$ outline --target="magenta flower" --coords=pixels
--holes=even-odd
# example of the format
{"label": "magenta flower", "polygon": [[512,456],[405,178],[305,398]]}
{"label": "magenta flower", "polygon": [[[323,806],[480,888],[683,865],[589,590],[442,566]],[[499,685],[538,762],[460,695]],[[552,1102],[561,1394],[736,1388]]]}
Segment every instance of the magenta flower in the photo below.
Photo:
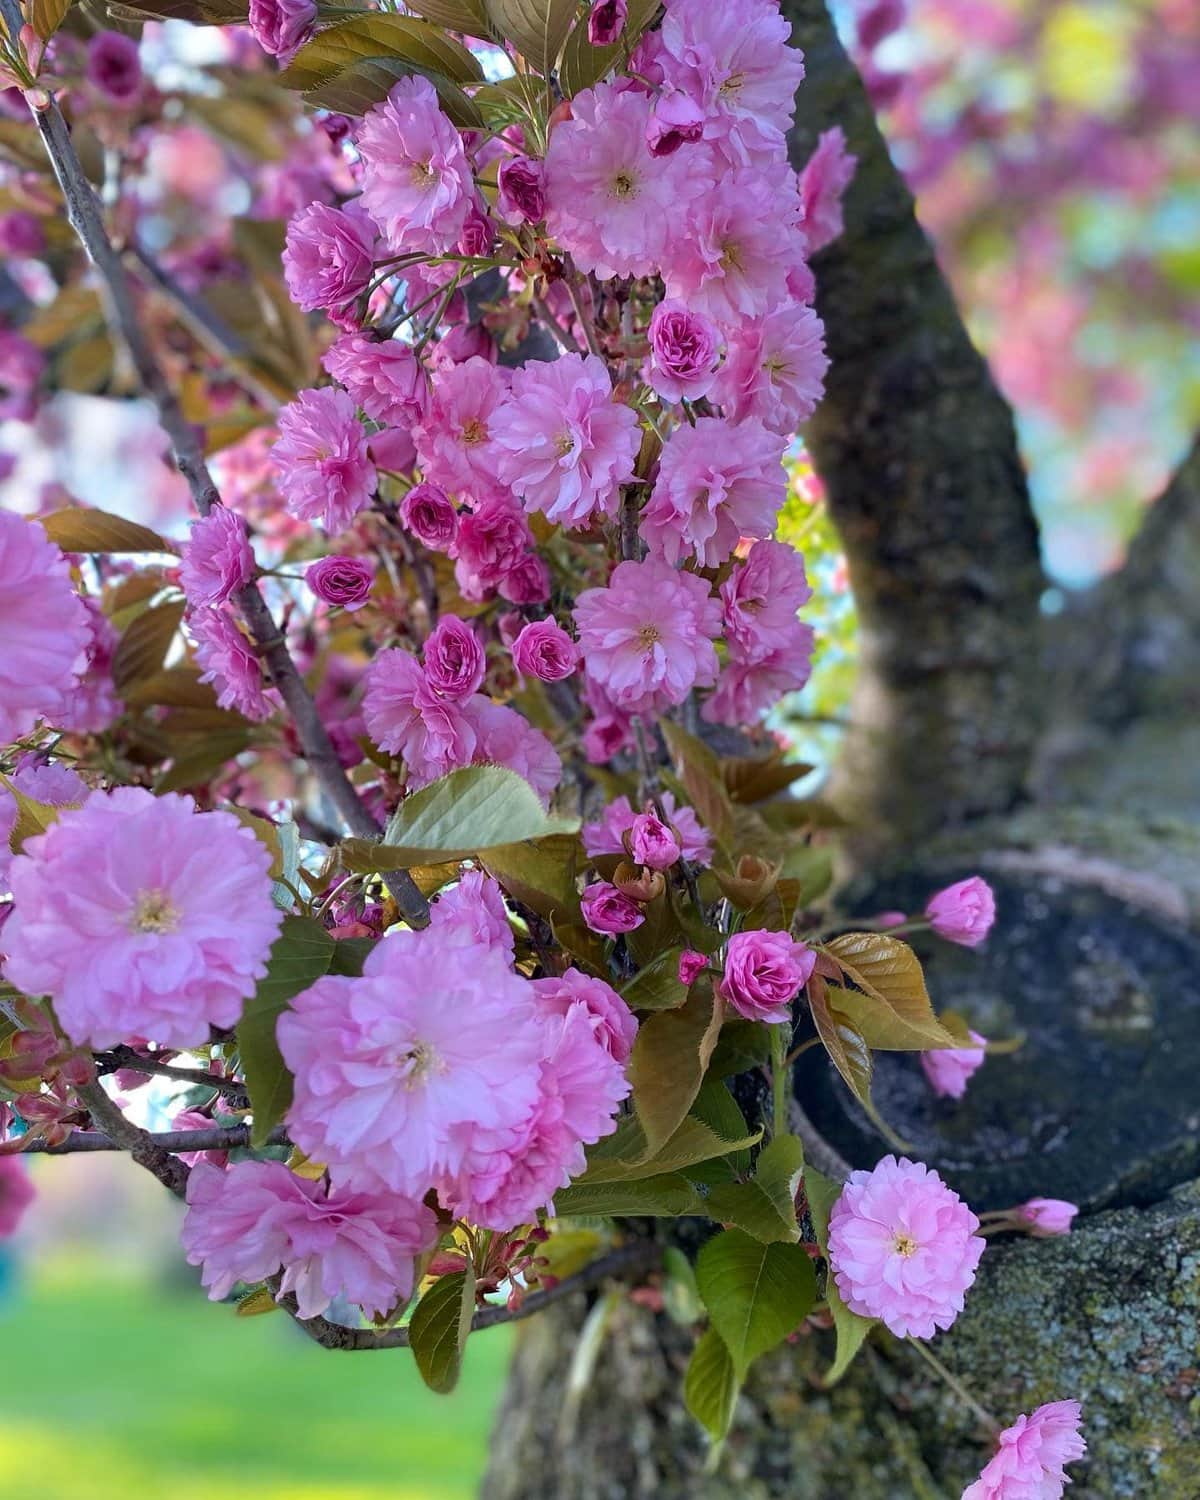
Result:
{"label": "magenta flower", "polygon": [[425,482],[413,487],[404,497],[400,505],[400,520],[417,540],[432,551],[449,552],[453,550],[458,528],[458,513],[444,490],[436,484]]}
{"label": "magenta flower", "polygon": [[47,832],[28,840],[9,870],[15,909],[5,925],[5,976],[25,994],[50,996],[62,1028],[74,1043],[99,1050],[137,1035],[174,1048],[192,1047],[207,1040],[207,1026],[231,1027],[266,970],[266,959],[282,925],[282,914],[271,898],[270,851],[231,814],[217,811],[197,813],[192,798],[171,794],[156,797],[141,788],[119,788],[108,794],[92,793],[79,809],[65,809]]}
{"label": "magenta flower", "polygon": [[546,735],[531,726],[521,714],[506,706],[495,704],[481,694],[463,704],[463,713],[476,737],[476,747],[472,763],[497,765],[513,770],[530,784],[546,806],[562,777],[561,759]]}
{"label": "magenta flower", "polygon": [[200,681],[213,686],[220,707],[238,712],[251,721],[261,722],[271,717],[274,707],[268,695],[259,659],[251,643],[226,609],[203,608],[191,611],[187,617],[187,626],[196,644],[196,660],[201,669]]}
{"label": "magenta flower", "polygon": [[629,1060],[638,1029],[638,1022],[626,1003],[605,981],[585,974],[572,966],[561,975],[532,981],[532,986],[545,1013],[565,1016],[572,1008],[579,1008],[587,1018],[594,1038],[616,1062],[623,1065]]}
{"label": "magenta flower", "polygon": [[573,673],[578,665],[578,648],[566,631],[552,617],[526,624],[514,641],[512,649],[514,664],[518,672],[525,676],[549,682],[561,681]]}
{"label": "magenta flower", "polygon": [[[582,831],[585,853],[590,857],[609,854],[625,856],[624,834],[632,829],[636,816],[627,797],[622,795],[606,806],[597,822],[584,824]],[[699,822],[693,808],[677,804],[673,794],[668,790],[661,795],[660,803],[670,829],[677,838],[683,858],[693,863],[706,866],[711,863],[713,851],[711,838]]]}
{"label": "magenta flower", "polygon": [[656,306],[648,329],[651,351],[643,369],[643,377],[665,401],[695,400],[707,394],[713,388],[720,354],[720,334],[714,324],[677,301],[666,299]]}
{"label": "magenta flower", "polygon": [[500,478],[522,498],[528,511],[543,511],[549,520],[571,527],[585,526],[597,511],[612,517],[619,501],[619,486],[631,480],[642,437],[637,417],[630,408],[614,400],[611,379],[603,360],[593,355],[566,354],[553,361],[533,361],[514,371],[509,396],[496,414],[490,429],[501,451]]}
{"label": "magenta flower", "polygon": [[753,545],[744,563],[735,568],[720,588],[724,631],[732,656],[741,663],[765,661],[775,650],[795,648],[796,613],[811,596],[802,555],[786,543],[764,540]]}
{"label": "magenta flower", "polygon": [[424,415],[429,396],[429,381],[422,364],[409,345],[394,339],[378,341],[363,333],[346,332],[323,355],[322,365],[345,389],[371,420],[399,426],[411,425]]}
{"label": "magenta flower", "polygon": [[677,974],[679,982],[689,987],[708,965],[708,959],[705,954],[694,950],[684,949],[680,955]]}
{"label": "magenta flower", "polygon": [[91,38],[87,48],[86,75],[88,82],[114,104],[127,106],[139,96],[142,84],[142,72],[137,41],[121,33],[102,30]]}
{"label": "magenta flower", "polygon": [[478,1155],[519,1146],[539,1098],[545,1030],[530,987],[495,948],[444,945],[435,930],[395,932],[373,949],[361,979],[326,977],[293,999],[276,1024],[280,1049],[295,1078],[294,1100],[287,1117],[291,1137],[308,1155],[327,1164],[335,1185],[423,1197],[433,1185],[452,1185]]}
{"label": "magenta flower", "polygon": [[896,1337],[932,1338],[936,1330],[949,1328],[963,1308],[965,1292],[972,1285],[985,1242],[976,1232],[980,1222],[956,1194],[927,1166],[888,1154],[870,1171],[853,1171],[830,1215],[828,1247],[830,1264],[840,1294],[852,1311],[863,1317],[880,1319]]}
{"label": "magenta flower", "polygon": [[609,46],[618,41],[624,29],[628,14],[628,0],[593,0],[587,22],[589,44],[596,47]]}
{"label": "magenta flower", "polygon": [[607,587],[587,590],[578,596],[574,612],[580,648],[588,675],[595,679],[616,706],[630,713],[655,713],[682,702],[694,686],[710,686],[716,679],[717,661],[712,642],[719,633],[719,603],[710,597],[707,581],[692,574],[677,571],[658,558],[624,562],[615,567]]}
{"label": "magenta flower", "polygon": [[804,224],[810,253],[815,253],[841,235],[844,227],[842,197],[854,175],[858,158],[846,151],[845,134],[839,125],[819,135],[817,146],[799,176],[799,187],[804,209]]}
{"label": "magenta flower", "polygon": [[180,580],[189,604],[193,608],[223,604],[234,594],[253,580],[256,571],[255,560],[242,519],[223,505],[215,505],[208,516],[191,524],[189,539],[181,550]]}
{"label": "magenta flower", "polygon": [[46,247],[46,238],[42,222],[35,214],[22,210],[14,210],[0,215],[0,249],[7,255],[17,258],[37,257],[43,254]]}
{"label": "magenta flower", "polygon": [[375,225],[358,207],[347,210],[314,201],[288,223],[282,262],[285,280],[292,301],[305,310],[326,310],[344,315],[366,291],[372,278],[376,238]]}
{"label": "magenta flower", "polygon": [[520,156],[502,161],[498,170],[498,190],[497,211],[506,223],[515,227],[525,223],[539,224],[546,214],[545,165],[538,159]]}
{"label": "magenta flower", "polygon": [[112,663],[119,640],[119,635],[95,599],[84,597],[83,602],[87,614],[89,635],[82,660],[77,663],[79,678],[65,697],[56,717],[56,727],[77,732],[98,733],[108,728],[124,711],[112,675]]}
{"label": "magenta flower", "polygon": [[482,599],[506,581],[523,560],[534,539],[524,515],[511,499],[498,496],[481,503],[473,510],[459,516],[457,532],[451,553],[456,562],[455,575],[460,590],[467,599]]}
{"label": "magenta flower", "polygon": [[318,560],[307,569],[304,580],[317,598],[329,605],[342,607],[351,612],[358,610],[366,604],[371,593],[376,570],[374,564],[361,557],[331,555]]}
{"label": "magenta flower", "polygon": [[411,430],[406,426],[386,428],[371,434],[368,439],[368,450],[370,458],[378,471],[402,475],[412,470],[416,464],[416,451]]}
{"label": "magenta flower", "polygon": [[978,1479],[963,1492],[962,1500],[1059,1500],[1070,1481],[1064,1466],[1083,1458],[1088,1448],[1081,1434],[1081,1407],[1077,1401],[1060,1401],[1039,1406],[1031,1416],[1020,1415],[1015,1423],[1000,1434],[998,1450]]}
{"label": "magenta flower", "polygon": [[506,396],[506,375],[481,356],[437,371],[427,412],[415,432],[417,450],[426,480],[435,482],[452,493],[481,502],[504,492],[499,475],[503,453],[492,432],[496,414]]}
{"label": "magenta flower", "polygon": [[17,331],[0,328],[0,420],[30,421],[36,409],[36,392],[47,363],[45,352]]}
{"label": "magenta flower", "polygon": [[532,550],[524,553],[500,579],[497,586],[499,594],[510,603],[521,605],[543,604],[549,601],[551,594],[551,580],[548,566],[540,554]]}
{"label": "magenta flower", "polygon": [[485,655],[475,630],[467,623],[453,615],[446,614],[441,616],[437,625],[424,644],[424,664],[426,681],[431,689],[443,699],[458,701],[469,697],[477,691],[483,680],[486,668]]}
{"label": "magenta flower", "polygon": [[634,861],[641,866],[656,870],[666,870],[678,862],[681,857],[680,841],[672,829],[651,810],[635,816],[630,831],[630,847]]}
{"label": "magenta flower", "polygon": [[410,1298],[414,1286],[415,1257],[434,1246],[439,1234],[433,1213],[423,1203],[395,1195],[378,1196],[334,1190],[295,1175],[282,1162],[247,1160],[223,1170],[209,1163],[193,1167],[187,1186],[188,1208],[180,1235],[189,1263],[203,1267],[202,1281],[212,1301],[224,1300],[238,1282],[259,1282],[283,1270],[278,1296],[294,1292],[301,1318],[317,1318],[338,1295],[361,1307],[368,1316],[383,1318]]}
{"label": "magenta flower", "polygon": [[264,51],[280,60],[285,66],[312,34],[318,14],[316,5],[310,0],[250,0],[248,19],[252,33]]}
{"label": "magenta flower", "polygon": [[727,945],[723,977],[719,987],[720,994],[740,1016],[747,1020],[780,1023],[789,1021],[793,1002],[812,974],[816,961],[816,954],[784,931],[752,930],[733,934]]}
{"label": "magenta flower", "polygon": [[680,89],[664,88],[655,100],[652,113],[647,124],[647,144],[652,155],[657,157],[671,155],[683,145],[699,141],[704,134],[705,116],[703,109],[689,94]]}
{"label": "magenta flower", "polygon": [[53,721],[64,711],[91,637],[88,613],[72,585],[67,560],[49,540],[41,525],[6,510],[0,510],[0,689],[0,745],[8,745],[28,733],[41,718]]}
{"label": "magenta flower", "polygon": [[356,416],[354,402],[342,391],[328,387],[302,391],[295,401],[282,408],[277,419],[281,436],[272,449],[272,461],[277,471],[285,508],[298,519],[318,522],[329,533],[344,531],[359,512],[369,505],[376,486],[376,470],[369,457],[365,431]]}
{"label": "magenta flower", "polygon": [[927,903],[925,913],[934,932],[945,939],[963,946],[976,947],[983,941],[994,923],[996,912],[994,894],[982,877],[974,876],[939,891]]}
{"label": "magenta flower", "polygon": [[0,1242],[14,1235],[25,1213],[36,1197],[36,1191],[23,1162],[16,1155],[0,1155]]}
{"label": "magenta flower", "polygon": [[455,251],[477,197],[461,136],[441,110],[432,84],[422,76],[401,78],[384,101],[368,111],[359,129],[356,143],[362,166],[362,204],[379,225],[394,253],[414,251],[437,255]]}
{"label": "magenta flower", "polygon": [[971,1048],[939,1049],[920,1053],[920,1063],[926,1078],[934,1092],[940,1097],[960,1099],[964,1096],[969,1080],[983,1063],[986,1056],[986,1039],[974,1031],[969,1033],[977,1045]]}
{"label": "magenta flower", "polygon": [[754,419],[737,425],[720,418],[701,418],[696,424],[677,427],[664,448],[654,489],[642,515],[640,531],[652,551],[674,564],[691,554],[702,566],[717,567],[729,559],[742,536],[769,537],[774,531],[778,512],[786,497],[787,481],[781,464],[786,442]]}
{"label": "magenta flower", "polygon": [[363,714],[368,733],[380,748],[403,759],[410,787],[418,788],[455,769],[471,764],[478,739],[460,704],[442,698],[433,690],[416,658],[397,648],[380,651],[367,670]]}
{"label": "magenta flower", "polygon": [[787,693],[801,690],[808,682],[815,636],[812,627],[795,620],[780,643],[756,661],[745,662],[732,658],[721,672],[715,689],[702,707],[701,716],[706,722],[733,726],[753,723]]}
{"label": "magenta flower", "polygon": [[601,880],[588,885],[581,896],[581,909],[585,923],[590,930],[606,936],[631,931],[642,925],[645,919],[644,913],[639,905],[610,882]]}
{"label": "magenta flower", "polygon": [[756,417],[770,430],[788,437],[812,414],[824,393],[824,377],[830,363],[824,349],[824,325],[813,309],[790,301],[762,318],[733,329],[728,340],[726,358],[711,389],[712,400],[721,405],[729,419],[738,423]]}
{"label": "magenta flower", "polygon": [[1074,1219],[1079,1211],[1078,1206],[1066,1200],[1035,1198],[1029,1200],[1017,1210],[1018,1217],[1025,1222],[1028,1233],[1035,1237],[1054,1237],[1069,1233]]}

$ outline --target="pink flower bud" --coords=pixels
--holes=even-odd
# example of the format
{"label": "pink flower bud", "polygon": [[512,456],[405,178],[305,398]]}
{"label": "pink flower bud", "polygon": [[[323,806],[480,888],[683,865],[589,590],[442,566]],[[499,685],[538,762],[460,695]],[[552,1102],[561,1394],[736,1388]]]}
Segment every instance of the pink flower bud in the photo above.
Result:
{"label": "pink flower bud", "polygon": [[946,940],[968,947],[978,946],[986,936],[995,919],[995,903],[993,891],[982,878],[975,876],[943,889],[931,898],[924,910],[933,930]]}
{"label": "pink flower bud", "polygon": [[678,969],[678,978],[680,983],[690,986],[699,975],[707,967],[708,961],[706,954],[693,950],[684,950],[680,955]]}
{"label": "pink flower bud", "polygon": [[640,865],[659,871],[666,869],[677,863],[681,855],[680,845],[675,833],[652,812],[635,815],[629,834],[629,842],[633,858]]}
{"label": "pink flower bud", "polygon": [[1051,1237],[1068,1234],[1079,1210],[1077,1205],[1065,1200],[1034,1198],[1029,1200],[1017,1210],[1018,1217],[1024,1221],[1033,1237]]}
{"label": "pink flower bud", "polygon": [[526,624],[513,644],[513,660],[518,671],[524,676],[550,682],[560,681],[574,673],[578,659],[578,650],[573,640],[552,617]]}
{"label": "pink flower bud", "polygon": [[430,687],[443,698],[456,701],[469,697],[477,691],[483,679],[486,667],[484,651],[471,625],[452,615],[444,615],[426,642],[424,649],[425,678]]}
{"label": "pink flower bud", "polygon": [[310,37],[317,17],[317,6],[310,0],[250,0],[248,19],[252,33],[263,50],[286,64]]}
{"label": "pink flower bud", "polygon": [[591,45],[597,47],[612,45],[618,40],[625,26],[628,10],[627,0],[594,0],[588,19],[588,38]]}
{"label": "pink flower bud", "polygon": [[518,226],[525,223],[539,223],[546,216],[544,164],[539,160],[527,157],[517,157],[501,162],[498,174],[498,212],[507,224]]}
{"label": "pink flower bud", "polygon": [[366,603],[371,592],[375,573],[374,565],[363,558],[332,555],[321,559],[309,567],[305,576],[306,584],[321,601],[332,606],[340,606],[352,612],[360,608]]}
{"label": "pink flower bud", "polygon": [[666,400],[697,399],[707,393],[715,379],[720,343],[719,331],[708,319],[690,310],[680,302],[669,299],[657,305],[649,326],[651,353],[643,372],[644,378]]}
{"label": "pink flower bud", "polygon": [[605,935],[629,932],[640,926],[645,919],[639,905],[607,881],[596,881],[586,887],[581,898],[581,908],[584,920],[590,930]]}
{"label": "pink flower bud", "polygon": [[485,212],[477,207],[469,214],[458,243],[459,252],[464,255],[483,258],[490,256],[495,246],[496,234],[494,225]]}
{"label": "pink flower bud", "polygon": [[434,483],[426,482],[417,485],[406,494],[400,505],[400,518],[405,527],[425,546],[433,551],[448,552],[456,539],[458,527],[458,517],[456,509],[444,490]]}
{"label": "pink flower bud", "polygon": [[736,1012],[745,1019],[775,1023],[789,1021],[791,1004],[811,976],[817,956],[802,943],[795,941],[786,932],[754,930],[735,934],[729,940],[720,992]]}
{"label": "pink flower bud", "polygon": [[920,1053],[921,1067],[931,1087],[939,1097],[963,1098],[969,1080],[984,1061],[986,1039],[972,1030],[969,1034],[978,1045],[974,1048],[940,1049]]}
{"label": "pink flower bud", "polygon": [[646,127],[646,139],[651,155],[661,157],[673,154],[682,144],[695,142],[702,137],[705,121],[704,111],[685,90],[669,89],[658,96]]}

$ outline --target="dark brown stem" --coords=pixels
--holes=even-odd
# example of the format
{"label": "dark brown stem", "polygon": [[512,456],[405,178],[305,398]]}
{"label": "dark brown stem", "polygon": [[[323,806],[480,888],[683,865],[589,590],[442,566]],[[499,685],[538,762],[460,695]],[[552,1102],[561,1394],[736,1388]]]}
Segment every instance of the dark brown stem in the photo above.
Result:
{"label": "dark brown stem", "polygon": [[[142,1144],[169,1155],[212,1150],[226,1150],[248,1147],[251,1139],[251,1126],[237,1125],[226,1128],[215,1126],[210,1129],[162,1132],[138,1132]],[[71,1155],[131,1150],[129,1145],[107,1133],[96,1131],[74,1131],[64,1142],[50,1143],[41,1138],[30,1138],[22,1143],[21,1154]],[[272,1131],[265,1144],[272,1146],[291,1144],[283,1127]]]}
{"label": "dark brown stem", "polygon": [[127,1151],[134,1161],[152,1174],[175,1195],[183,1198],[190,1172],[188,1166],[157,1143],[152,1135],[133,1124],[107,1094],[99,1081],[91,1084],[76,1086],[75,1094],[117,1149]]}
{"label": "dark brown stem", "polygon": [[244,1085],[236,1080],[215,1075],[206,1070],[181,1067],[145,1057],[130,1047],[120,1046],[96,1055],[97,1066],[103,1074],[127,1069],[209,1088],[226,1097],[242,1102],[247,1098]]}

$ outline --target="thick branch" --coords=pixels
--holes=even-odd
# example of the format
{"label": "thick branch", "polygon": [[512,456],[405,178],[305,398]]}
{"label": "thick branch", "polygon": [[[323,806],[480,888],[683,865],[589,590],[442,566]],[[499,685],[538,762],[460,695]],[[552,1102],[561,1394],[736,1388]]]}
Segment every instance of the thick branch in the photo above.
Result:
{"label": "thick branch", "polygon": [[[177,464],[188,484],[197,509],[204,516],[221,500],[206,463],[201,436],[185,416],[140,325],[128,276],[103,223],[99,204],[74,150],[68,125],[55,101],[31,112],[65,199],[68,216],[98,274],[110,329],[127,349],[143,390],[154,402]],[[238,592],[237,604],[273,680],[292,716],[307,762],[354,836],[377,839],[380,829],[350,783],[313,701],[256,583]],[[428,903],[407,873],[393,872],[385,880],[404,918],[417,926],[428,920]],[[12,36],[21,22],[13,0],[0,0]]]}
{"label": "thick branch", "polygon": [[112,1101],[99,1081],[91,1084],[77,1086],[74,1093],[117,1148],[128,1152],[134,1161],[151,1173],[176,1196],[184,1197],[190,1168],[157,1143],[152,1136],[129,1121],[118,1106]]}
{"label": "thick branch", "polygon": [[808,77],[797,94],[798,120],[790,143],[793,165],[804,166],[821,132],[839,123],[859,164],[845,200],[845,233],[813,260],[831,362],[825,396],[806,432],[845,549],[862,627],[860,681],[836,796],[869,835],[880,829],[899,847],[923,832],[1009,807],[1020,795],[1037,727],[1040,570],[1037,536],[1009,410],[969,337],[915,213],[912,197],[889,156],[861,80],[841,46],[823,0],[784,0],[783,9],[807,58]]}

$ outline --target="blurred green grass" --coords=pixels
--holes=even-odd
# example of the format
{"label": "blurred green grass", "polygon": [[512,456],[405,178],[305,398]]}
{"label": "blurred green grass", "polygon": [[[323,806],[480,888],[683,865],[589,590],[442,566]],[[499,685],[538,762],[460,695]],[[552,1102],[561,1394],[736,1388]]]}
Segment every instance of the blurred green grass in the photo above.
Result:
{"label": "blurred green grass", "polygon": [[492,1330],[470,1343],[459,1390],[446,1399],[425,1390],[406,1351],[336,1354],[311,1345],[281,1314],[245,1319],[183,1287],[153,1288],[138,1280],[97,1280],[93,1274],[58,1268],[37,1274],[0,1303],[0,1469],[5,1494],[32,1493],[45,1500],[211,1500],[214,1495],[243,1495],[255,1500],[470,1500],[485,1467],[489,1428],[504,1380],[510,1346],[509,1330]]}

